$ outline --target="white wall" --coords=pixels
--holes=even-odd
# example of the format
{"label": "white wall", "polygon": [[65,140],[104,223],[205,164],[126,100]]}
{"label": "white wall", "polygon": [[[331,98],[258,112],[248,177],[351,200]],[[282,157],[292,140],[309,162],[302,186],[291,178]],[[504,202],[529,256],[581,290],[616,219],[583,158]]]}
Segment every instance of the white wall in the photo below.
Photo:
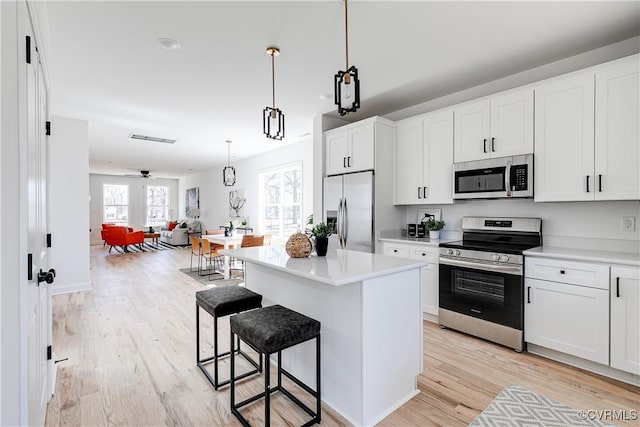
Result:
{"label": "white wall", "polygon": [[57,275],[51,293],[58,294],[91,289],[89,252],[89,171],[88,134],[88,122],[60,117],[52,117],[52,133],[50,139],[50,164],[49,176],[50,218],[49,230],[52,234],[51,265],[56,269]]}
{"label": "white wall", "polygon": [[89,174],[90,214],[90,224],[91,232],[90,236],[91,244],[103,243],[100,232],[103,219],[103,184],[125,184],[129,186],[129,216],[128,225],[136,230],[142,230],[146,224],[146,189],[147,185],[154,186],[169,186],[169,214],[174,213],[174,218],[177,218],[179,193],[177,179],[149,179],[111,175],[95,174]]}
{"label": "white wall", "polygon": [[[237,181],[233,187],[224,187],[222,180],[222,171],[225,165],[220,165],[199,173],[180,179],[179,192],[180,213],[179,217],[184,219],[185,205],[185,190],[194,187],[199,187],[200,201],[200,218],[203,228],[217,228],[229,221],[228,196],[230,190],[245,189],[246,198],[245,215],[249,217],[249,226],[254,228],[254,233],[262,232],[258,227],[259,210],[258,203],[258,174],[263,170],[297,162],[302,162],[303,177],[303,200],[302,211],[304,219],[313,212],[313,145],[311,139],[298,143],[285,145],[281,148],[239,161],[232,161],[232,165],[236,168]],[[233,145],[230,150],[233,154]]]}

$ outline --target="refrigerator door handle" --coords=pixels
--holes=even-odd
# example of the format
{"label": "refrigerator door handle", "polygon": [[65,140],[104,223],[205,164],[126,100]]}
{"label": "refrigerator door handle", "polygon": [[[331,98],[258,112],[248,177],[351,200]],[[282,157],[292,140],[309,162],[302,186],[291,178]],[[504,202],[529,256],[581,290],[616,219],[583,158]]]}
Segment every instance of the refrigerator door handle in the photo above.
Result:
{"label": "refrigerator door handle", "polygon": [[337,232],[340,249],[341,248],[343,247],[342,232],[342,226],[343,204],[342,198],[340,198],[337,215]]}
{"label": "refrigerator door handle", "polygon": [[343,223],[344,221],[343,228],[343,239],[344,245],[346,248],[348,236],[348,216],[347,201],[346,196],[343,200]]}

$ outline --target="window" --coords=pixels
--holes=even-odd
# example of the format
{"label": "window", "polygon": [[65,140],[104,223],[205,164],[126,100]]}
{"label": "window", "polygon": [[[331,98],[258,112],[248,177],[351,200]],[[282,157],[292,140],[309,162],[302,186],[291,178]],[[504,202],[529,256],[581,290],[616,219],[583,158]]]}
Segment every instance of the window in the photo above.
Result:
{"label": "window", "polygon": [[128,191],[128,185],[103,184],[103,222],[108,223],[113,223],[123,225],[128,225],[129,208],[128,204],[129,200]]}
{"label": "window", "polygon": [[259,173],[259,188],[260,210],[261,214],[260,225],[263,232],[275,236],[285,237],[303,229],[302,222],[302,170],[301,163]]}
{"label": "window", "polygon": [[166,186],[147,186],[147,212],[146,225],[151,226],[161,225],[168,221],[169,201],[169,188]]}

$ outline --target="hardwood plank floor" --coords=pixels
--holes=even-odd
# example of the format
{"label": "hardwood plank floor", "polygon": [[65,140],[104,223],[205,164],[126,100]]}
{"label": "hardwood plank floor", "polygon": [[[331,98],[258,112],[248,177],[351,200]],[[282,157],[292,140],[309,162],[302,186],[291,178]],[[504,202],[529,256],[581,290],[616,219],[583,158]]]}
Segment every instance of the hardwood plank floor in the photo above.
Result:
{"label": "hardwood plank floor", "polygon": [[[91,246],[91,273],[94,291],[55,296],[53,300],[53,345],[55,359],[70,358],[59,363],[55,394],[48,406],[46,426],[168,425],[239,426],[239,422],[230,414],[228,388],[215,392],[195,365],[195,292],[205,287],[177,270],[189,265],[190,251],[181,249],[135,254],[110,254],[101,246]],[[468,425],[506,385],[518,384],[578,409],[640,410],[640,389],[527,353],[518,354],[509,349],[424,322],[424,369],[418,380],[419,394],[379,424],[385,426]],[[272,425],[301,425],[307,416],[276,393],[273,400]],[[324,405],[322,425],[333,426],[350,425],[345,420]],[[209,349],[212,344],[210,317],[202,312],[202,349]],[[242,411],[253,425],[261,425],[263,407],[259,402]],[[253,393],[263,385],[260,378],[244,382],[238,390],[239,399]],[[221,321],[221,337],[226,337],[227,322]],[[222,364],[222,375],[226,375],[227,361]],[[227,339],[221,339],[220,346],[228,346]]]}

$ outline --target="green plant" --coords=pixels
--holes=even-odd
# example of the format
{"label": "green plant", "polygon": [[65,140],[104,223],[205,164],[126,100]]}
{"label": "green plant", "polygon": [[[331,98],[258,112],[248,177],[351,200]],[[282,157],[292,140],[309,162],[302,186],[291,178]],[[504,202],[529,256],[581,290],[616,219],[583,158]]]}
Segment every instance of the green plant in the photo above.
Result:
{"label": "green plant", "polygon": [[313,214],[310,214],[305,220],[305,225],[312,225],[313,223]]}
{"label": "green plant", "polygon": [[332,227],[322,222],[319,222],[312,230],[312,234],[317,238],[329,237],[332,233]]}
{"label": "green plant", "polygon": [[424,223],[427,230],[432,231],[439,231],[443,229],[445,225],[445,221],[435,220],[431,218],[429,220]]}

